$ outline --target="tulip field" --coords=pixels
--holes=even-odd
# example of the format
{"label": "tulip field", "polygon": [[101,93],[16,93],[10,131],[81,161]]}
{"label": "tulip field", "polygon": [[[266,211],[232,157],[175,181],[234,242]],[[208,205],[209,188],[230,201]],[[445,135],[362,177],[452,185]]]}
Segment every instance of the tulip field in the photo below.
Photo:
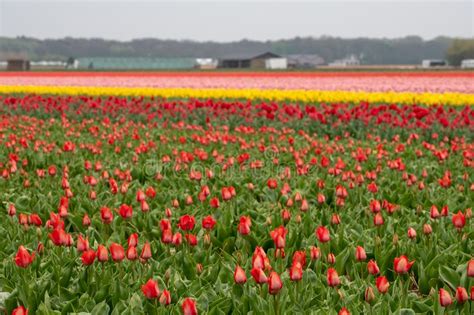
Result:
{"label": "tulip field", "polygon": [[474,74],[467,72],[374,73],[88,73],[0,73],[0,312],[7,314],[436,314],[474,314],[474,92]]}

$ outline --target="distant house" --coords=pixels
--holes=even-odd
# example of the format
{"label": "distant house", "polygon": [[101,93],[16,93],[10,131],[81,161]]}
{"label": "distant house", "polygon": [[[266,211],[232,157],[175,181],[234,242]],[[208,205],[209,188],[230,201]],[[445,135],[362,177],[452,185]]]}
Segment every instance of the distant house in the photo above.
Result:
{"label": "distant house", "polygon": [[462,60],[461,64],[461,68],[465,69],[470,68],[474,68],[474,59],[464,59],[466,60]]}
{"label": "distant house", "polygon": [[444,67],[448,65],[446,60],[436,59],[427,59],[422,61],[422,68],[442,67]]}
{"label": "distant house", "polygon": [[296,54],[292,55],[288,55],[287,57],[288,61],[288,68],[303,69],[314,68],[325,63],[324,59],[319,56],[320,55],[312,54]]}
{"label": "distant house", "polygon": [[217,59],[209,58],[197,58],[195,61],[195,66],[193,66],[197,69],[216,69],[218,65],[218,61]]}
{"label": "distant house", "polygon": [[360,65],[360,61],[355,55],[351,55],[343,59],[336,60],[330,63],[329,62],[329,66],[340,67],[345,67],[358,66]]}
{"label": "distant house", "polygon": [[29,71],[30,69],[30,61],[25,59],[8,59],[7,62],[7,71]]}
{"label": "distant house", "polygon": [[226,56],[220,59],[219,60],[219,68],[247,68],[266,69],[267,65],[266,61],[270,59],[279,59],[283,57],[271,52],[264,52],[262,53],[251,53],[237,54]]}

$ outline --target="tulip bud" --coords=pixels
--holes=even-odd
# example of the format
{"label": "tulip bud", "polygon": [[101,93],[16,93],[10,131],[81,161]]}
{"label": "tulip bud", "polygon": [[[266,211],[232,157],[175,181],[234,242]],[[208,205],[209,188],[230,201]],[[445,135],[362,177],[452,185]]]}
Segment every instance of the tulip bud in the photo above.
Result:
{"label": "tulip bud", "polygon": [[340,280],[337,271],[333,268],[328,268],[327,275],[327,282],[329,286],[334,287],[339,285],[340,284]]}
{"label": "tulip bud", "polygon": [[169,305],[171,302],[171,296],[169,291],[164,289],[159,299],[160,303],[161,304],[165,306]]}
{"label": "tulip bud", "polygon": [[442,288],[440,288],[439,291],[439,302],[442,307],[446,307],[452,304],[452,298],[449,292],[445,290]]}
{"label": "tulip bud", "polygon": [[375,275],[379,273],[379,268],[375,260],[370,260],[367,265],[367,269],[369,273],[370,274]]}
{"label": "tulip bud", "polygon": [[273,295],[277,294],[281,289],[283,286],[283,284],[280,277],[276,272],[272,271],[270,274],[270,276],[268,278],[268,285],[269,293]]}
{"label": "tulip bud", "polygon": [[199,262],[196,266],[196,270],[197,274],[201,274],[203,271],[203,265],[200,263]]}
{"label": "tulip bud", "polygon": [[398,243],[399,238],[397,234],[395,233],[393,236],[392,242],[394,243],[392,244],[396,246]]}
{"label": "tulip bud", "polygon": [[414,239],[415,239],[417,234],[415,229],[411,227],[409,228],[407,233],[409,238],[413,240]]}
{"label": "tulip bud", "polygon": [[426,235],[430,235],[432,233],[432,229],[431,225],[427,224],[424,224],[423,229],[423,233]]}
{"label": "tulip bud", "polygon": [[300,214],[299,214],[297,214],[295,218],[295,222],[299,224],[300,222],[301,224],[302,218]]}
{"label": "tulip bud", "polygon": [[386,277],[385,276],[381,276],[376,279],[376,286],[379,292],[383,294],[385,294],[388,290],[390,285]]}
{"label": "tulip bud", "polygon": [[367,257],[366,253],[364,248],[360,246],[357,246],[356,251],[356,255],[355,253],[356,259],[357,261],[362,262],[360,261],[365,261]]}
{"label": "tulip bud", "polygon": [[364,298],[365,296],[365,301],[370,304],[375,300],[375,295],[373,291],[372,287],[368,287],[365,291]]}
{"label": "tulip bud", "polygon": [[244,284],[247,280],[247,278],[244,270],[238,265],[237,265],[235,270],[234,273],[234,279],[235,283],[240,284]]}
{"label": "tulip bud", "polygon": [[344,306],[338,313],[338,315],[351,315],[351,314],[348,309],[347,310]]}
{"label": "tulip bud", "polygon": [[210,245],[211,243],[211,238],[210,234],[206,233],[205,235],[204,233],[203,241],[205,245]]}
{"label": "tulip bud", "polygon": [[456,290],[456,299],[459,304],[462,304],[468,301],[469,297],[467,291],[464,287],[458,287]]}

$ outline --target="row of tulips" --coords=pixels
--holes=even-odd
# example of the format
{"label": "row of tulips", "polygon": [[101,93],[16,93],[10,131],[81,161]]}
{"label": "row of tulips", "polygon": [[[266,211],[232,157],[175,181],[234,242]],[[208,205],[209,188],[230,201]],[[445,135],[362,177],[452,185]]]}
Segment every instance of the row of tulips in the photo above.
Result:
{"label": "row of tulips", "polygon": [[341,91],[392,92],[415,92],[420,93],[427,92],[442,93],[446,92],[469,93],[474,93],[472,82],[474,74],[470,72],[446,73],[442,72],[434,73],[362,73],[296,73],[262,73],[258,75],[243,72],[235,73],[174,73],[135,73],[131,72],[123,73],[58,73],[36,73],[24,74],[0,73],[0,85],[21,86],[86,86],[109,87],[144,87],[177,88],[208,89],[216,88],[231,89],[273,89],[288,90],[295,89],[308,90]]}
{"label": "row of tulips", "polygon": [[329,103],[358,103],[362,102],[377,103],[444,105],[470,106],[474,104],[474,95],[471,90],[469,93],[449,92],[438,93],[432,92],[397,92],[391,91],[377,92],[333,90],[277,89],[261,89],[251,88],[241,89],[219,88],[198,88],[200,89],[178,87],[172,88],[154,87],[124,87],[80,86],[48,86],[40,85],[36,86],[22,85],[1,85],[0,93],[5,95],[14,94],[64,95],[76,96],[81,95],[98,96],[137,97],[155,97],[177,99],[195,98],[200,99],[232,99],[239,100],[243,99],[254,100],[270,100],[278,102]]}

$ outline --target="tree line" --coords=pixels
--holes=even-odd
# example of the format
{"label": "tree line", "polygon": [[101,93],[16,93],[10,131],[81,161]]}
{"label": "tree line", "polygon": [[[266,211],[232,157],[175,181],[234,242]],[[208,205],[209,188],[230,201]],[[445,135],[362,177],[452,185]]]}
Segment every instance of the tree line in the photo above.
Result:
{"label": "tree line", "polygon": [[139,57],[162,58],[190,57],[197,58],[218,58],[238,54],[249,54],[268,51],[283,55],[298,54],[317,54],[328,62],[354,55],[360,59],[362,64],[419,64],[424,59],[441,59],[448,58],[451,63],[458,64],[462,59],[474,58],[474,39],[457,39],[446,37],[439,37],[429,40],[425,40],[417,36],[409,36],[401,38],[389,39],[357,38],[352,39],[324,36],[319,38],[307,37],[298,37],[290,39],[267,41],[244,40],[224,43],[214,42],[199,42],[188,40],[166,40],[151,38],[136,39],[129,41],[108,40],[95,38],[90,39],[78,38],[46,39],[42,40],[28,37],[18,37],[14,38],[0,37],[0,56],[20,54],[25,55],[32,60],[66,60],[70,57]]}

